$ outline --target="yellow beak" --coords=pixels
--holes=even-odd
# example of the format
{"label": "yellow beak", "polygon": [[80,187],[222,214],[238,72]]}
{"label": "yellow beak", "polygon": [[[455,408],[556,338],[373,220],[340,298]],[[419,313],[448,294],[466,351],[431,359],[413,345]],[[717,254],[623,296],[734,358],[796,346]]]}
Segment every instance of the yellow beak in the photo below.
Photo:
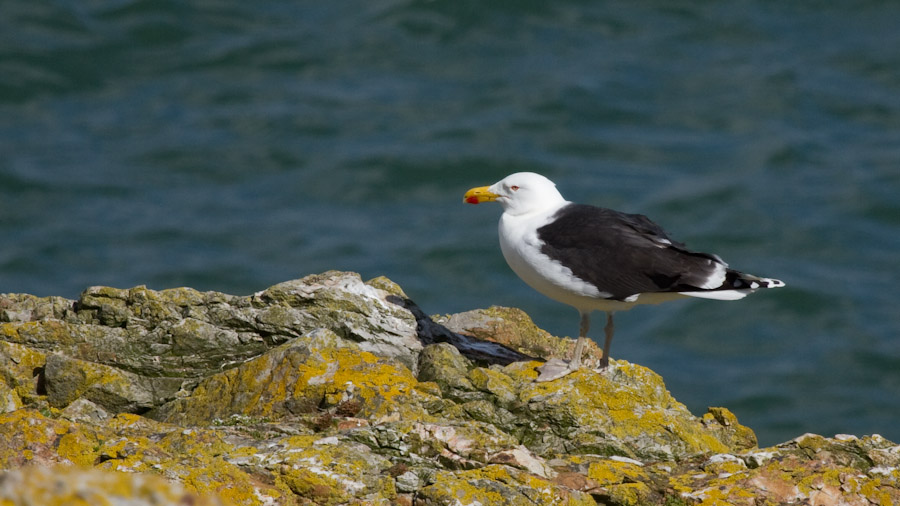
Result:
{"label": "yellow beak", "polygon": [[483,186],[470,189],[465,193],[463,201],[464,203],[477,204],[484,202],[491,202],[496,200],[500,195],[490,192],[488,186]]}

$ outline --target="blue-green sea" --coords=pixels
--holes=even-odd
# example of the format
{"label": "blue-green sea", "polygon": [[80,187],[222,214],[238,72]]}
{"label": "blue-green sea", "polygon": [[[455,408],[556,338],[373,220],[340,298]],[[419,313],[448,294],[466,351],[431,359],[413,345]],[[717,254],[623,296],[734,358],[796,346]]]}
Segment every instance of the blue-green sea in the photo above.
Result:
{"label": "blue-green sea", "polygon": [[[577,312],[534,293],[506,267],[497,243],[498,205],[464,206],[465,189],[492,183],[513,171],[535,171],[552,178],[568,199],[648,215],[693,249],[717,253],[739,270],[782,279],[789,285],[735,302],[691,300],[619,313],[612,355],[660,372],[674,396],[699,415],[709,406],[727,406],[768,445],[806,433],[881,434],[900,443],[900,18],[900,3],[889,1],[637,0],[632,2],[419,0],[317,2],[299,1],[4,0],[0,10],[0,291],[76,297],[88,285],[175,287],[248,294],[285,280],[331,269],[359,271],[365,279],[386,274],[428,313],[452,313],[491,305],[520,306],[542,327],[557,335],[577,334]],[[599,336],[603,319],[597,314],[593,334]]]}

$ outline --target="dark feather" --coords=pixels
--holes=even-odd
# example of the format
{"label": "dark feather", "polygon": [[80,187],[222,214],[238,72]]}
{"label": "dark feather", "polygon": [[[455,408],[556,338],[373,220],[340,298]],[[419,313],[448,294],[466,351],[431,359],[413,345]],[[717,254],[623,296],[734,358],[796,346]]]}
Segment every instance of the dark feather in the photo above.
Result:
{"label": "dark feather", "polygon": [[552,222],[538,229],[538,237],[543,243],[541,252],[568,267],[574,275],[596,286],[600,291],[610,293],[613,299],[622,300],[634,294],[654,292],[678,292],[699,290],[721,261],[716,255],[689,251],[683,244],[670,239],[662,228],[643,215],[623,213],[608,209],[579,204],[569,204],[560,209]]}

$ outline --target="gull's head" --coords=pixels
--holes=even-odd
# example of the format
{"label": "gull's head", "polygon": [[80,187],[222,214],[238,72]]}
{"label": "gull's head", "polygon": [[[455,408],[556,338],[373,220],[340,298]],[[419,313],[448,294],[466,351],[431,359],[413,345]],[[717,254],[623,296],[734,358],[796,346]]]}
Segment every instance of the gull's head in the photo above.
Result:
{"label": "gull's head", "polygon": [[471,188],[464,196],[464,202],[472,204],[495,201],[501,204],[505,213],[512,215],[520,215],[557,207],[566,202],[552,181],[539,174],[528,172],[521,172],[510,175],[490,186]]}

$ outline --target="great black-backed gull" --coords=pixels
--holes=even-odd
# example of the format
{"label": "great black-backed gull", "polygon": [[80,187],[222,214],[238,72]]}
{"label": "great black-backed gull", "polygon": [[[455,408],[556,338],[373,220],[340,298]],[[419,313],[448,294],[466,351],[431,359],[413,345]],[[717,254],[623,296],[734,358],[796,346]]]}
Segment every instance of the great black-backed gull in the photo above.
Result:
{"label": "great black-backed gull", "polygon": [[607,312],[601,370],[609,365],[609,352],[614,330],[613,312],[628,310],[638,304],[653,304],[689,297],[736,301],[759,289],[783,287],[783,281],[750,275],[732,269],[717,255],[690,251],[682,244],[671,239],[663,229],[645,216],[566,201],[551,180],[536,173],[523,172],[513,174],[490,186],[473,188],[465,193],[464,202],[474,204],[495,201],[500,203],[504,211],[499,222],[499,236],[502,253],[512,270],[531,287],[550,298],[575,307],[580,313],[579,335],[571,362],[553,359],[541,366],[538,381],[547,381],[561,377],[581,367],[581,357],[590,322],[590,312],[597,310]]}

